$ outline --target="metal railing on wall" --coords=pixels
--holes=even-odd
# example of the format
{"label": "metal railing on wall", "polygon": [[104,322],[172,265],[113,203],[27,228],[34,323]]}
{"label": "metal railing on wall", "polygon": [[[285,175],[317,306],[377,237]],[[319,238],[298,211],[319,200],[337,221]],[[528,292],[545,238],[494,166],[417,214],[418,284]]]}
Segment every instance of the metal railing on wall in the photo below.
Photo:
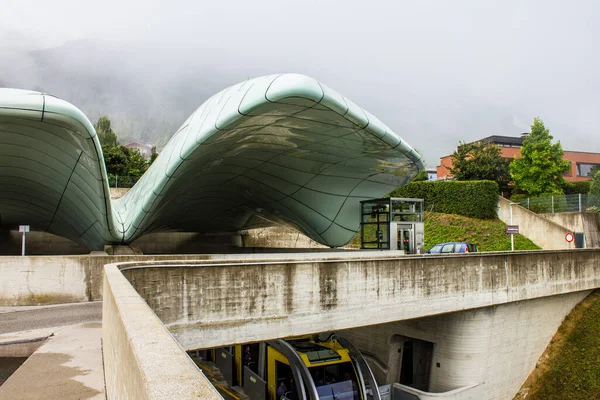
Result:
{"label": "metal railing on wall", "polygon": [[109,174],[108,177],[109,187],[114,188],[132,188],[139,179],[139,177],[135,176],[121,176]]}
{"label": "metal railing on wall", "polygon": [[600,196],[596,196],[585,194],[573,194],[569,195],[551,195],[536,197],[525,198],[517,201],[521,206],[536,213],[548,213],[571,212],[597,211],[600,207]]}

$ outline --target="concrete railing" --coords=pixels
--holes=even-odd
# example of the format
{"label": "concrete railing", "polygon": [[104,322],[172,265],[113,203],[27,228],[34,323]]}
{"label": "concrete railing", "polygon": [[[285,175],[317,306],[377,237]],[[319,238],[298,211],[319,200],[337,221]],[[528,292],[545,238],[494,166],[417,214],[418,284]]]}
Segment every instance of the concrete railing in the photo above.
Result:
{"label": "concrete railing", "polygon": [[220,395],[175,340],[157,317],[122,274],[115,264],[105,266],[103,312],[103,356],[107,399],[221,399]]}
{"label": "concrete railing", "polygon": [[450,391],[439,393],[426,392],[407,386],[395,383],[390,387],[391,393],[390,400],[470,400],[479,400],[485,398],[482,384],[476,384],[455,389]]}

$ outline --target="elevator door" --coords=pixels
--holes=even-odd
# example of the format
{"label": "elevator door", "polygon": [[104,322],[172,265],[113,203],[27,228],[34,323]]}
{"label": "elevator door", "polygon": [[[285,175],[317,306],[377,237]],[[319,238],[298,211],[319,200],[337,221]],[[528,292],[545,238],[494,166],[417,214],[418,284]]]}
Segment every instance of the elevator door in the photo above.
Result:
{"label": "elevator door", "polygon": [[414,231],[412,225],[405,225],[397,224],[397,248],[400,250],[404,250],[405,254],[415,254],[414,237]]}

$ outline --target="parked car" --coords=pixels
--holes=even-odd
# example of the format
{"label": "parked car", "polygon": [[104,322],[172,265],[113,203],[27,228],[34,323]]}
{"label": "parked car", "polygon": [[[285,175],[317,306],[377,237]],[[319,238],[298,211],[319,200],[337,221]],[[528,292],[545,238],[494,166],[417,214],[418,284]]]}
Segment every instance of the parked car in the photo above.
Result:
{"label": "parked car", "polygon": [[477,252],[478,250],[476,245],[472,243],[464,242],[448,242],[444,243],[440,243],[433,246],[424,253],[427,254],[439,254],[462,253]]}

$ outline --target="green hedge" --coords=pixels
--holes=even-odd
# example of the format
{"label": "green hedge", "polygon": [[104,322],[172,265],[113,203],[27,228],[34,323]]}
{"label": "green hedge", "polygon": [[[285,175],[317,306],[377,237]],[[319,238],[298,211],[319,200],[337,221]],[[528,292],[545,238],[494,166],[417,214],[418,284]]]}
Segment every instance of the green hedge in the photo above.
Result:
{"label": "green hedge", "polygon": [[462,215],[476,218],[491,219],[497,217],[497,209],[499,190],[498,183],[491,181],[426,181],[424,182],[414,182],[397,189],[388,195],[390,197],[421,198],[425,200],[425,209],[428,211]]}

